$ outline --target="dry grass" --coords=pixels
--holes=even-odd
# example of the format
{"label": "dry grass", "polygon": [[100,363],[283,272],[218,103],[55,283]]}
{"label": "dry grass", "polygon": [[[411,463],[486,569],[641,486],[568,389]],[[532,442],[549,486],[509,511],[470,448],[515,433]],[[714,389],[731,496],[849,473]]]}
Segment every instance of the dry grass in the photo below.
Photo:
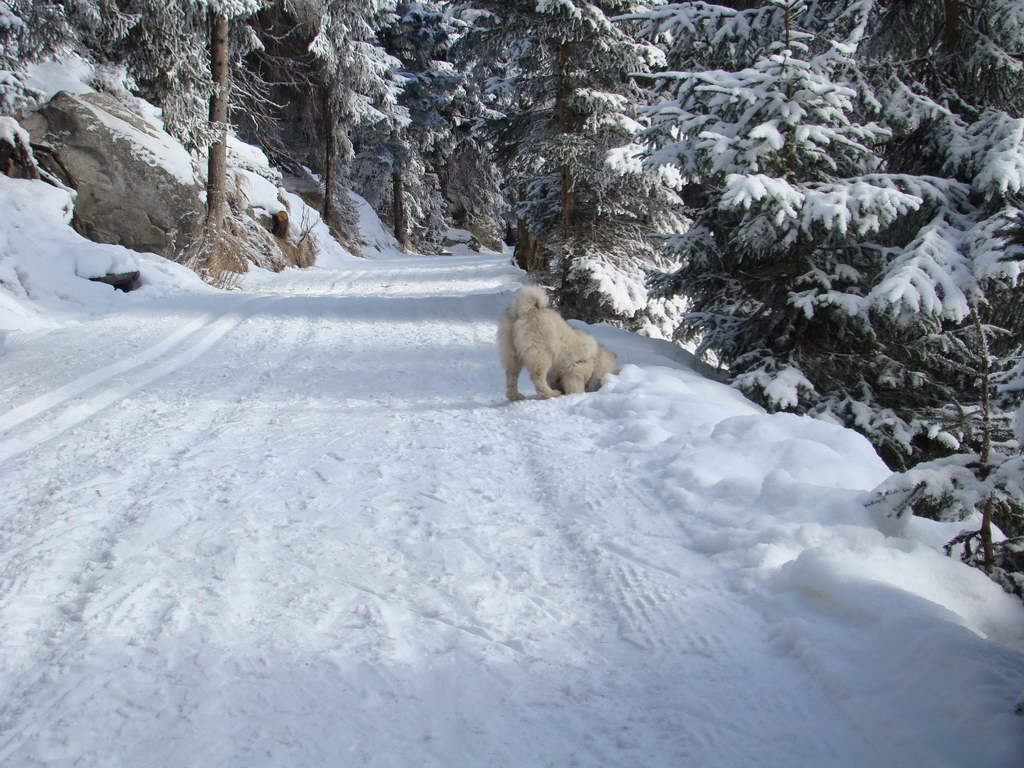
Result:
{"label": "dry grass", "polygon": [[184,264],[202,277],[207,283],[226,290],[237,288],[251,265],[277,272],[289,267],[308,267],[314,265],[318,244],[312,230],[317,219],[306,211],[303,221],[291,221],[286,236],[278,237],[248,211],[239,210],[238,200],[244,199],[237,193],[231,202],[230,210],[222,227],[214,231],[206,231],[198,242],[191,247],[183,260]]}

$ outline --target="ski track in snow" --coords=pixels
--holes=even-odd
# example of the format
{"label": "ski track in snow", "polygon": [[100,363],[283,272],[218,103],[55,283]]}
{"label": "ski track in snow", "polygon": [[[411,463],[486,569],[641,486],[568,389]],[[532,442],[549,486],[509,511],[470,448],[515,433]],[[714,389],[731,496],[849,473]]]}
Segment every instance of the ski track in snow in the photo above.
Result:
{"label": "ski track in snow", "polygon": [[201,356],[266,303],[266,299],[249,298],[235,303],[230,311],[197,319],[136,355],[126,357],[102,369],[95,371],[12,410],[0,418],[0,435],[25,422],[65,405],[69,406],[58,416],[45,420],[43,424],[24,438],[0,439],[0,464],[79,424],[157,379],[175,371]]}
{"label": "ski track in snow", "polygon": [[11,407],[0,418],[0,468],[8,512],[0,522],[0,643],[3,649],[0,764],[7,766],[886,766],[868,730],[839,709],[820,679],[787,654],[737,571],[713,557],[716,509],[693,509],[689,520],[672,511],[687,502],[643,473],[643,457],[629,464],[584,397],[505,404],[493,336],[516,273],[501,257],[375,261],[347,271],[291,271],[266,284],[264,293],[199,296],[112,315],[37,339],[47,365],[34,353],[0,390]]}

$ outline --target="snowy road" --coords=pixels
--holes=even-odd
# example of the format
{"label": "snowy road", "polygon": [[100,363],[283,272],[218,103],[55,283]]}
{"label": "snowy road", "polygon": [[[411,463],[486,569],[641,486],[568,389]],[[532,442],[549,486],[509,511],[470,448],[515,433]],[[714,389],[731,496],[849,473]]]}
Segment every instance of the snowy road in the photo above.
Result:
{"label": "snowy road", "polygon": [[[991,766],[1008,768],[1024,744],[1010,709],[1023,684],[1024,614],[980,575],[908,541],[892,543],[872,528],[854,497],[887,474],[859,437],[834,427],[787,416],[772,417],[623,333],[602,331],[631,367],[599,394],[507,405],[493,342],[497,321],[520,274],[498,257],[418,257],[252,279],[242,291],[146,302],[81,324],[12,338],[0,367],[0,654],[0,764],[7,766],[700,766],[966,766],[982,750]],[[983,689],[971,712],[952,715],[940,697],[975,683]],[[964,663],[946,682],[924,679],[949,653]],[[924,631],[938,658],[918,671]],[[862,562],[898,575],[881,579],[857,569]],[[960,603],[983,603],[975,615],[953,617]],[[941,586],[914,588],[923,567]]]}

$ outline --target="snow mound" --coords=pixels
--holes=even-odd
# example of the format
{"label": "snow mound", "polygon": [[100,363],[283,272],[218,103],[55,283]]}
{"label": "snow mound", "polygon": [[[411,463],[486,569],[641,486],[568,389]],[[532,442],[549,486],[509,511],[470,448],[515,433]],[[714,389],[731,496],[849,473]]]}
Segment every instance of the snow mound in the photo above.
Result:
{"label": "snow mound", "polygon": [[573,409],[605,426],[603,442],[627,454],[638,472],[656,479],[663,493],[684,518],[686,526],[700,548],[735,567],[736,575],[750,590],[775,578],[780,571],[791,574],[790,586],[801,589],[819,580],[798,578],[812,552],[818,569],[829,568],[838,581],[859,580],[889,584],[932,602],[956,615],[956,622],[978,634],[1016,643],[1024,642],[1024,620],[1013,598],[979,572],[941,554],[937,543],[954,538],[963,524],[913,520],[903,537],[886,537],[862,502],[862,492],[874,488],[891,474],[865,437],[849,429],[811,418],[784,413],[768,414],[733,389],[687,369],[626,365],[619,376],[610,376],[601,391],[587,398],[573,398]]}
{"label": "snow mound", "polygon": [[359,235],[360,242],[364,249],[364,255],[373,258],[403,258],[409,256],[402,249],[394,235],[388,231],[368,201],[354,192],[348,192],[356,210]]}
{"label": "snow mound", "polygon": [[[140,254],[117,245],[95,243],[80,236],[70,225],[73,209],[73,194],[42,182],[13,179],[0,175],[0,207],[7,212],[5,226],[0,229],[0,328],[10,331],[47,327],[79,316],[110,311],[119,302],[153,298],[183,291],[210,291],[195,274],[183,267],[153,254]],[[89,280],[110,273],[140,271],[140,289],[125,295],[108,285]]]}
{"label": "snow mound", "polygon": [[[920,753],[932,765],[969,765],[979,738],[990,743],[993,765],[1015,765],[1019,740],[1006,738],[1017,729],[1008,693],[1024,688],[1019,650],[1024,642],[1024,619],[1018,602],[980,572],[942,554],[940,543],[954,537],[962,526],[915,519],[902,537],[885,536],[861,502],[861,492],[872,489],[891,474],[865,438],[853,431],[821,421],[785,413],[767,414],[729,388],[683,368],[626,366],[595,395],[571,398],[570,410],[602,428],[601,444],[618,448],[631,474],[656,485],[693,547],[724,567],[737,591],[747,594],[763,615],[780,648],[822,680],[847,718],[859,728],[873,733],[881,765],[920,723],[935,723],[935,737]],[[877,709],[882,692],[907,713],[907,721],[879,722]],[[888,687],[894,679],[908,681],[895,695]]]}

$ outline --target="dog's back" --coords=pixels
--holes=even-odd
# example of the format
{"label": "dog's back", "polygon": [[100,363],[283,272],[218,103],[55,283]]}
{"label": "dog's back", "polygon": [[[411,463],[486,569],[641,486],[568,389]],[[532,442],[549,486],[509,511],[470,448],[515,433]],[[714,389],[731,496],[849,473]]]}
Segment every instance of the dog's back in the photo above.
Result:
{"label": "dog's back", "polygon": [[511,321],[534,314],[547,307],[549,303],[547,294],[541,287],[534,285],[528,285],[523,287],[515,297],[508,309],[508,316]]}

